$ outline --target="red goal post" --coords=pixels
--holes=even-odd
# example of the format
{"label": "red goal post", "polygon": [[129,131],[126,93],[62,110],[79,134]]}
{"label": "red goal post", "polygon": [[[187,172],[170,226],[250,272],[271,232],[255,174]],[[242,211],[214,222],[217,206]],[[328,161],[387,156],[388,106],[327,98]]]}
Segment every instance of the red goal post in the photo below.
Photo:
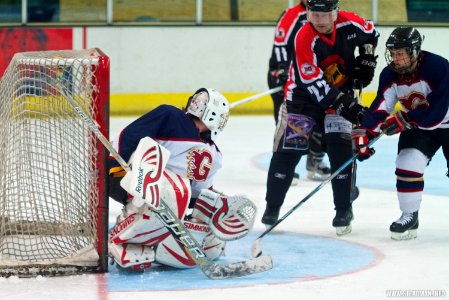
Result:
{"label": "red goal post", "polygon": [[0,174],[0,276],[64,275],[89,272],[107,272],[107,243],[108,227],[107,166],[108,153],[63,95],[69,95],[98,126],[103,135],[109,137],[109,58],[99,49],[81,50],[23,52],[15,55],[0,81],[0,155],[3,164]]}

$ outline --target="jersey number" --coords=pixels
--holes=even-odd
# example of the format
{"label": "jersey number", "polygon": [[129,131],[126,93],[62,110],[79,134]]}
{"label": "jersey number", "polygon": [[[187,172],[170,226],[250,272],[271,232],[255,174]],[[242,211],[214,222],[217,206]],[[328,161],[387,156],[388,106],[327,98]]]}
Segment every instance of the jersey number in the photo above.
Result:
{"label": "jersey number", "polygon": [[[330,88],[328,84],[325,80],[318,80],[316,83],[316,85],[312,85],[308,87],[308,91],[313,95],[314,95],[319,103],[330,90]],[[321,94],[320,90],[323,90],[324,88],[324,94]]]}

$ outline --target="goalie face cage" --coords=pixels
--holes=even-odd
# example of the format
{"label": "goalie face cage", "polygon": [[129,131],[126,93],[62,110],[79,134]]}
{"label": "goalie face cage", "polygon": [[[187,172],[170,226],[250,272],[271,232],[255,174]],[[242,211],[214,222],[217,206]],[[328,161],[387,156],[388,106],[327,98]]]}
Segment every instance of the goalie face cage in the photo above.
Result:
{"label": "goalie face cage", "polygon": [[107,272],[107,236],[108,200],[106,191],[107,183],[107,152],[63,95],[70,95],[91,119],[96,122],[103,134],[108,138],[109,122],[109,58],[98,49],[85,50],[29,52],[15,54],[0,82],[0,156],[3,160],[0,175],[0,276],[68,275],[83,272]]}

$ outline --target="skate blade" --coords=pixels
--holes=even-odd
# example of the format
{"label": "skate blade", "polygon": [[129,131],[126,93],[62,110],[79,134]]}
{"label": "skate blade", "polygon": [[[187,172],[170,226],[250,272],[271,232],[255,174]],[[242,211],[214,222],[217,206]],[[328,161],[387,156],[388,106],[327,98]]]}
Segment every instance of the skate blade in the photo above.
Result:
{"label": "skate blade", "polygon": [[291,184],[291,186],[297,186],[299,183],[299,178],[293,178]]}
{"label": "skate blade", "polygon": [[327,179],[330,175],[326,174],[322,174],[324,175],[311,171],[308,171],[307,175],[307,179],[314,181],[323,181]]}
{"label": "skate blade", "polygon": [[342,236],[348,234],[352,232],[352,227],[350,224],[349,226],[335,227],[336,228],[336,232],[337,236]]}
{"label": "skate blade", "polygon": [[391,233],[391,239],[396,240],[408,240],[413,239],[417,237],[417,230],[415,229],[411,229],[402,233],[392,232]]}

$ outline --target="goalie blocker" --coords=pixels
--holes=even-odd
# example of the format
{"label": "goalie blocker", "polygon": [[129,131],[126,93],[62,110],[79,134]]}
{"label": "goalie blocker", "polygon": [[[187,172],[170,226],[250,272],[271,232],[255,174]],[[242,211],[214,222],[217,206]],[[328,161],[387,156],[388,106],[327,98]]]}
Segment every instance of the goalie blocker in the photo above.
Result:
{"label": "goalie blocker", "polygon": [[187,207],[191,194],[189,181],[165,168],[165,163],[168,159],[169,151],[148,137],[141,141],[132,158],[133,171],[127,173],[121,183],[122,187],[133,197],[123,210],[122,214],[117,219],[117,223],[110,233],[109,243],[110,255],[121,268],[138,271],[148,268],[154,263],[180,268],[195,267],[195,263],[169,231],[153,210],[157,210],[160,198],[169,206],[172,211],[177,212],[185,227],[199,243],[202,248],[198,252],[204,252],[208,258],[214,260],[221,256],[224,252],[227,241],[235,240],[244,237],[252,228],[256,212],[255,204],[245,196],[228,196],[214,191],[203,189],[197,200],[193,209],[192,215],[186,216]]}

